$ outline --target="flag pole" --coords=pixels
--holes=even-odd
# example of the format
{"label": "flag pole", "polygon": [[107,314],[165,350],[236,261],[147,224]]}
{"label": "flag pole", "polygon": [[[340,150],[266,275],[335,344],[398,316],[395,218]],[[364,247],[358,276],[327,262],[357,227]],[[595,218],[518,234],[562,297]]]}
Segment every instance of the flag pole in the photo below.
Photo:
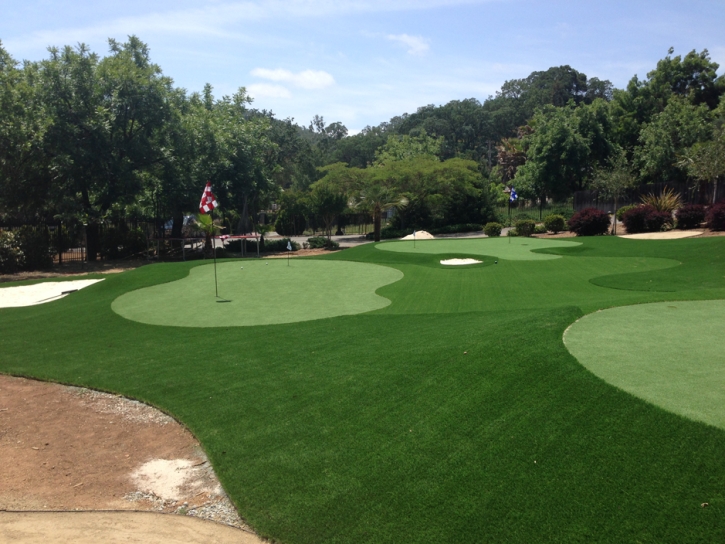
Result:
{"label": "flag pole", "polygon": [[216,298],[219,298],[218,291],[217,269],[216,256],[215,245],[215,241],[213,233],[213,208],[210,212],[212,231],[211,237],[212,243],[212,248],[214,263],[215,287],[215,294]]}

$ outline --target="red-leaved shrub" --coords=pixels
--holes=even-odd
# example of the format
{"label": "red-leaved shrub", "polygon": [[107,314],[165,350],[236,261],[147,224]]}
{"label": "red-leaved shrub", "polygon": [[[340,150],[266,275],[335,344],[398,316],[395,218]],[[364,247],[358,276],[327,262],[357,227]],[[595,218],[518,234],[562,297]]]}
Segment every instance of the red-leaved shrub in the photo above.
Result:
{"label": "red-leaved shrub", "polygon": [[709,228],[716,231],[720,231],[725,230],[725,200],[721,200],[710,207],[710,208],[707,214],[707,220]]}
{"label": "red-leaved shrub", "polygon": [[576,233],[579,236],[590,236],[599,235],[607,233],[610,226],[610,219],[608,214],[595,208],[585,208],[573,216],[568,222],[569,230]]}
{"label": "red-leaved shrub", "polygon": [[687,204],[676,210],[675,217],[676,215],[677,228],[685,230],[699,227],[700,225],[705,219],[706,212],[704,206],[697,204]]}
{"label": "red-leaved shrub", "polygon": [[648,205],[641,205],[629,210],[623,215],[622,220],[629,234],[648,232],[659,232],[665,224],[671,222],[672,218],[670,212],[658,211],[654,206]]}

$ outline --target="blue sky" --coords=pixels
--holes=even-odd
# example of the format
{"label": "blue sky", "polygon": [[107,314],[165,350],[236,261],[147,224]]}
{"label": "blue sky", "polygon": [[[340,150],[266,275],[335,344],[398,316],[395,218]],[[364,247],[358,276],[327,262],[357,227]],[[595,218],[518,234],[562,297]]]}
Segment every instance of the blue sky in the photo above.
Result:
{"label": "blue sky", "polygon": [[713,59],[725,67],[725,0],[596,2],[511,0],[225,0],[97,1],[0,0],[0,40],[15,59],[39,60],[47,55],[46,47],[87,43],[97,54],[106,55],[109,36],[121,41],[133,33],[149,45],[153,59],[178,86],[198,92],[209,81],[218,95],[230,94],[243,85],[254,98],[254,106],[274,111],[278,118],[292,117],[304,125],[317,113],[328,122],[341,121],[353,132],[424,105],[474,97],[482,101],[497,91],[505,80],[525,77],[532,71],[567,64],[591,77],[610,80],[622,88],[635,73],[642,77],[674,46],[676,55],[707,48]]}

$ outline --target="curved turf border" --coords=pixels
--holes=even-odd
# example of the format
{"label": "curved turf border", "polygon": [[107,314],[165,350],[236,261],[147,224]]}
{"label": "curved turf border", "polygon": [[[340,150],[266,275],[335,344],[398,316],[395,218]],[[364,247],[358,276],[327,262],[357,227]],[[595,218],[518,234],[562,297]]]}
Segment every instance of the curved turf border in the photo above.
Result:
{"label": "curved turf border", "polygon": [[559,259],[559,255],[532,252],[536,250],[551,248],[561,248],[579,246],[580,242],[556,240],[544,240],[536,238],[527,238],[514,237],[508,238],[443,239],[411,241],[411,240],[378,243],[374,246],[380,250],[395,252],[433,254],[448,254],[460,256],[471,255],[496,255],[498,259],[521,261],[537,261]]}
{"label": "curved turf border", "polygon": [[[403,273],[393,268],[372,264],[341,261],[295,260],[272,259],[268,260],[249,260],[219,263],[216,272],[212,265],[200,266],[191,269],[189,275],[182,279],[129,292],[117,298],[112,304],[112,309],[124,318],[147,324],[186,327],[253,326],[299,322],[345,315],[353,315],[383,308],[390,304],[390,300],[374,293],[377,289],[402,279]],[[219,297],[215,297],[215,273],[218,277]]]}
{"label": "curved turf border", "polygon": [[725,429],[725,300],[662,302],[619,307],[592,313],[580,319],[569,327],[563,337],[566,346],[582,365],[607,382],[629,393],[679,415]]}

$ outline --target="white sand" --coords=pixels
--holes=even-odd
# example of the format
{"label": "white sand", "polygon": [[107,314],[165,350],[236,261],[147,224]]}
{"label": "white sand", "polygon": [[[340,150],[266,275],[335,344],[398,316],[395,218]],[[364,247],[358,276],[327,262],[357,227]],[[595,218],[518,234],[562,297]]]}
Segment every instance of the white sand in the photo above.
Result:
{"label": "white sand", "polygon": [[78,290],[103,280],[99,279],[94,279],[90,280],[79,280],[60,282],[46,282],[30,285],[0,288],[0,308],[17,307],[27,306],[40,304],[57,300],[67,295],[69,291]]}
{"label": "white sand", "polygon": [[181,496],[181,488],[185,486],[190,488],[194,491],[200,491],[214,492],[215,490],[205,488],[199,476],[200,469],[193,465],[193,461],[186,459],[175,459],[171,460],[159,459],[154,459],[145,463],[132,473],[131,477],[140,490],[146,493],[152,493],[165,500],[179,500]]}
{"label": "white sand", "polygon": [[411,240],[415,239],[416,240],[433,239],[435,238],[433,235],[426,231],[420,230],[422,231],[416,231],[415,234],[415,238],[412,233],[400,239],[402,240]]}
{"label": "white sand", "polygon": [[481,261],[470,258],[461,259],[459,258],[453,258],[455,259],[441,260],[440,263],[444,265],[449,265],[456,266],[465,265],[478,264],[483,262]]}
{"label": "white sand", "polygon": [[672,231],[662,232],[644,233],[625,235],[619,236],[622,238],[629,239],[652,240],[678,239],[698,236],[704,233],[704,230],[690,230],[688,231]]}

